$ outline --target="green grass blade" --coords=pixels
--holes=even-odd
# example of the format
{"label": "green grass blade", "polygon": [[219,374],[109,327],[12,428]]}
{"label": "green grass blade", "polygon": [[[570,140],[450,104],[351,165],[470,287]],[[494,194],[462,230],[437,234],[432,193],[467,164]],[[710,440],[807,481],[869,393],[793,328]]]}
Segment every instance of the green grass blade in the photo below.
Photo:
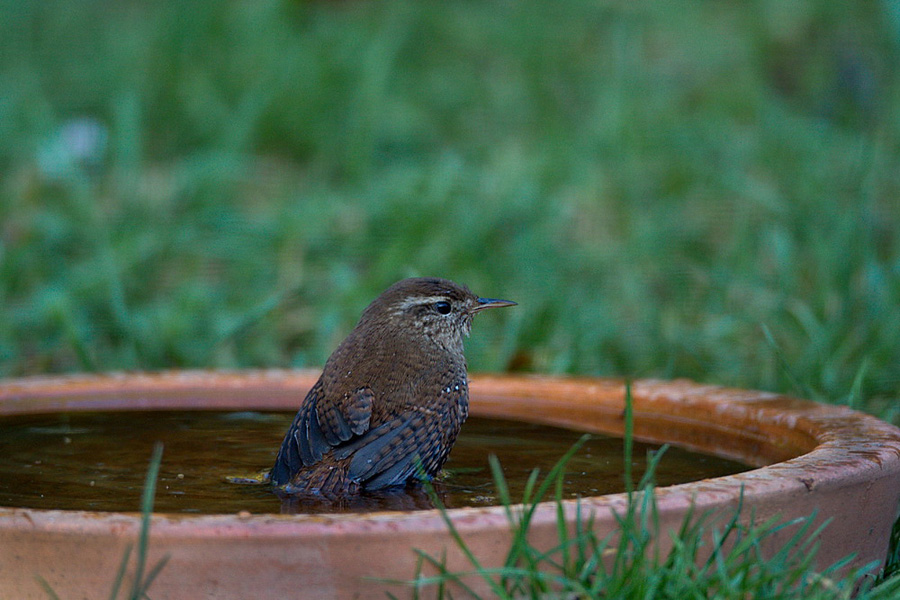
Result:
{"label": "green grass blade", "polygon": [[862,361],[853,380],[850,392],[847,398],[847,405],[855,409],[860,409],[863,398],[863,385],[871,363],[870,359],[867,355]]}
{"label": "green grass blade", "polygon": [[130,543],[126,548],[115,577],[111,591],[109,596],[110,600],[114,600],[118,597],[121,586],[124,580],[128,564],[131,554],[133,546]]}
{"label": "green grass blade", "polygon": [[[157,442],[154,446],[145,480],[144,489],[141,500],[141,523],[137,547],[135,575],[129,599],[134,600],[140,600],[144,595],[149,584],[144,579],[144,571],[146,567],[150,530],[157,480],[163,453],[163,445]],[[162,567],[158,564],[152,571],[155,576]],[[164,565],[167,558],[160,560]]]}
{"label": "green grass blade", "polygon": [[139,590],[141,599],[147,596],[147,592],[155,579],[169,561],[170,557],[169,555],[165,555],[155,564],[147,574]]}
{"label": "green grass blade", "polygon": [[633,461],[633,399],[631,389],[631,381],[626,379],[625,386],[624,413],[624,433],[623,442],[624,446],[623,450],[624,458],[624,477],[626,492],[630,498],[634,490],[632,475]]}
{"label": "green grass blade", "polygon": [[[430,483],[426,481],[425,486],[430,498],[438,510],[441,517],[447,527],[453,541],[476,571],[490,586],[498,596],[503,596],[503,588],[494,578],[488,575],[486,570],[465,542],[451,519],[448,511]],[[458,584],[462,585],[461,580],[455,580]],[[433,566],[442,566],[432,562]],[[447,573],[445,568],[443,573]]]}
{"label": "green grass blade", "polygon": [[39,575],[35,575],[35,579],[39,584],[51,600],[60,600],[54,589],[50,585],[43,577]]}
{"label": "green grass blade", "polygon": [[495,489],[498,495],[500,501],[506,512],[508,518],[512,523],[513,517],[511,510],[512,502],[509,491],[508,485],[497,456],[492,454],[488,456],[488,460],[490,469],[494,483]]}

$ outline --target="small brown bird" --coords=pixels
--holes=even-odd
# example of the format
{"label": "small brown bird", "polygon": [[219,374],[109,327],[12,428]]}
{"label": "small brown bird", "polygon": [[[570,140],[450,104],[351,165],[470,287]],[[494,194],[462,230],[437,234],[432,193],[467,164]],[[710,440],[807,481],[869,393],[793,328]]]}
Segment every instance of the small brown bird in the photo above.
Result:
{"label": "small brown bird", "polygon": [[365,309],[357,325],[327,360],[322,375],[306,396],[282,444],[269,480],[287,494],[318,494],[331,497],[401,485],[420,476],[432,477],[440,471],[468,414],[468,390],[467,369],[462,340],[470,331],[473,315],[483,309],[515,305],[510,301],[477,297],[465,286],[439,278],[411,278],[394,283]]}

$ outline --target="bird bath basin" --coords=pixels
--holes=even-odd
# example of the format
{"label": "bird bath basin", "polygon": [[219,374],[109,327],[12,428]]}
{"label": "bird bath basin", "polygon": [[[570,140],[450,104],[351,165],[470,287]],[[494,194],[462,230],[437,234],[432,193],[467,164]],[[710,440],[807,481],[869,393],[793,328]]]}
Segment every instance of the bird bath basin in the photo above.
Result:
{"label": "bird bath basin", "polygon": [[[657,501],[661,531],[678,528],[689,509],[730,517],[743,497],[745,521],[752,511],[758,522],[773,516],[785,521],[815,513],[817,521],[832,520],[820,535],[819,566],[824,567],[854,552],[853,567],[883,560],[900,498],[900,429],[844,407],[822,405],[768,393],[699,385],[688,381],[636,381],[633,386],[635,437],[647,442],[667,442],[761,467],[744,473],[658,489]],[[437,510],[328,515],[234,514],[197,515],[154,514],[150,534],[150,564],[168,554],[170,559],[149,591],[152,598],[269,598],[384,597],[386,589],[401,597],[410,593],[371,578],[407,580],[415,576],[416,548],[436,557],[445,552],[450,569],[468,569]],[[319,373],[306,371],[260,371],[231,373],[186,372],[22,379],[0,382],[0,415],[97,410],[294,410]],[[0,507],[0,598],[46,598],[35,576],[43,577],[61,597],[106,597],[126,547],[136,540],[140,519],[137,513],[108,513]],[[623,434],[624,385],[620,380],[498,376],[471,377],[471,415],[543,423],[599,433]],[[456,508],[448,513],[471,549],[486,565],[501,563],[508,547],[509,527],[502,507]],[[582,499],[582,510],[592,510],[600,536],[616,530],[612,512],[625,508],[624,493]],[[549,503],[538,508],[530,530],[534,545],[552,547],[557,536],[556,507]],[[773,551],[792,534],[788,528],[764,541]],[[574,521],[575,501],[565,501]],[[661,547],[669,543],[668,536],[660,536]]]}

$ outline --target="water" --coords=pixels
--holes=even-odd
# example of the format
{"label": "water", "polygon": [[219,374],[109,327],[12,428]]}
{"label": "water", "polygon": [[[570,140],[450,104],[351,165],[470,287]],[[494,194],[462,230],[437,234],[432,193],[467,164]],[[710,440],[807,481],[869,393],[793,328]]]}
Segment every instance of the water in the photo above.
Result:
{"label": "water", "polygon": [[[225,481],[229,476],[253,474],[270,467],[294,413],[181,411],[152,412],[97,412],[15,416],[0,419],[0,506],[99,511],[137,511],[149,458],[155,441],[165,444],[154,511],[170,513],[225,513],[334,512],[433,508],[427,494],[419,487],[365,495],[343,503],[282,500],[266,485],[239,485]],[[582,434],[554,427],[503,420],[468,419],[436,488],[447,507],[485,506],[499,503],[486,457],[497,454],[504,471],[513,499],[521,499],[526,480],[535,467],[545,474]],[[567,497],[599,495],[624,491],[622,439],[594,435],[567,464],[564,490]],[[656,473],[656,485],[670,485],[740,472],[751,468],[741,463],[672,447],[664,453]],[[634,443],[634,480],[643,476],[648,452],[658,451],[657,445]]]}

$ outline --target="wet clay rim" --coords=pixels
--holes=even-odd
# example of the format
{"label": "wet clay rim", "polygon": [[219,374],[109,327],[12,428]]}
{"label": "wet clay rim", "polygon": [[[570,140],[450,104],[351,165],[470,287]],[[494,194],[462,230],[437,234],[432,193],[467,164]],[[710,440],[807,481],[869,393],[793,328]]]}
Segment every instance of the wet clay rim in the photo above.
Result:
{"label": "wet clay rim", "polygon": [[[806,517],[814,510],[820,520],[833,520],[820,537],[819,564],[824,566],[855,551],[857,567],[883,558],[900,496],[900,429],[845,407],[819,404],[770,393],[701,385],[687,381],[638,380],[632,384],[636,437],[645,441],[667,442],[740,460],[762,467],[742,474],[658,489],[659,520],[662,527],[677,527],[691,504],[699,511],[751,506],[756,519]],[[154,515],[151,554],[172,556],[153,588],[155,597],[194,597],[177,593],[191,585],[216,585],[215,597],[229,597],[229,590],[249,587],[258,598],[261,584],[273,595],[297,593],[297,574],[302,574],[304,593],[349,596],[383,596],[384,589],[360,578],[372,577],[409,579],[414,573],[416,547],[437,556],[447,547],[450,567],[469,568],[453,551],[444,522],[436,511],[323,516],[303,515]],[[318,376],[318,371],[271,371],[84,375],[0,381],[0,415],[79,410],[228,409],[294,410]],[[9,572],[24,566],[54,583],[89,581],[65,566],[76,552],[90,557],[92,568],[114,572],[126,544],[133,541],[139,523],[137,514],[0,508],[0,592],[34,589],[33,576],[8,579]],[[475,376],[471,377],[471,415],[509,418],[560,425],[586,431],[619,434],[623,431],[624,384],[621,380],[532,376]],[[475,553],[489,562],[502,562],[509,528],[502,507],[451,509],[450,516]],[[535,544],[552,546],[556,535],[556,509],[550,503],[538,509],[531,529]],[[625,506],[624,494],[585,499],[581,505],[596,510],[598,530],[615,529],[608,510]],[[214,543],[224,552],[205,572],[199,565],[198,553],[211,556]],[[25,552],[43,540],[55,546],[35,559]],[[575,508],[574,501],[565,503],[571,516]]]}

